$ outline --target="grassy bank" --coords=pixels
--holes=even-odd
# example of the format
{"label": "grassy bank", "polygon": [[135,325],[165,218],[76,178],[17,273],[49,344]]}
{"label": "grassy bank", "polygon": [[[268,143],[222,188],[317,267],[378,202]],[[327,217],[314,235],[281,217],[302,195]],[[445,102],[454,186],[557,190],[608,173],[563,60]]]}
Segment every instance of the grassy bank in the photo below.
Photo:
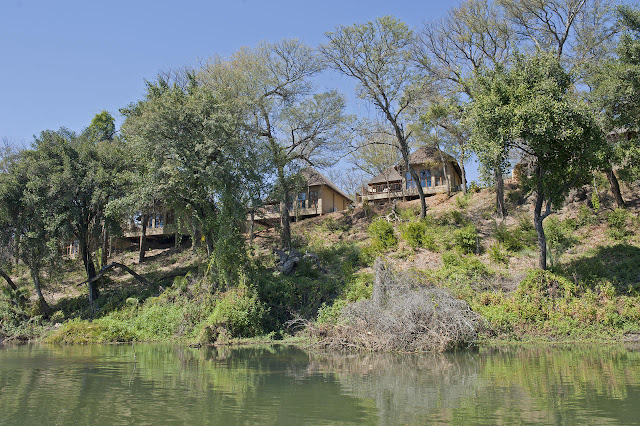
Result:
{"label": "grassy bank", "polygon": [[[288,337],[296,331],[286,325],[296,319],[328,326],[346,324],[345,308],[360,300],[370,298],[373,291],[373,262],[378,257],[385,257],[396,269],[410,273],[421,288],[442,288],[466,302],[482,319],[477,330],[480,341],[568,341],[583,340],[614,341],[638,339],[640,332],[640,248],[638,200],[627,194],[631,201],[628,210],[610,208],[606,197],[597,211],[584,201],[568,202],[564,208],[545,221],[551,264],[549,272],[534,270],[537,259],[536,242],[528,200],[516,188],[508,192],[510,216],[504,223],[493,220],[493,194],[487,190],[462,197],[431,196],[428,217],[420,221],[416,204],[403,203],[393,212],[390,206],[363,206],[344,213],[338,213],[294,223],[293,230],[299,251],[316,253],[319,262],[303,259],[290,277],[280,274],[272,248],[278,243],[276,230],[262,230],[248,251],[241,275],[235,285],[221,286],[203,253],[169,250],[152,255],[143,265],[133,265],[133,255],[123,254],[121,260],[155,283],[151,286],[141,286],[124,275],[114,274],[102,283],[97,312],[91,321],[83,287],[75,287],[82,279],[79,261],[68,260],[62,275],[47,277],[45,295],[52,300],[53,314],[45,319],[30,305],[14,305],[15,295],[6,290],[0,298],[1,338],[17,340],[38,339],[56,343],[79,343],[145,341],[221,344],[252,338],[269,341]],[[28,293],[28,279],[15,270],[21,293]],[[162,275],[182,274],[162,282]]]}

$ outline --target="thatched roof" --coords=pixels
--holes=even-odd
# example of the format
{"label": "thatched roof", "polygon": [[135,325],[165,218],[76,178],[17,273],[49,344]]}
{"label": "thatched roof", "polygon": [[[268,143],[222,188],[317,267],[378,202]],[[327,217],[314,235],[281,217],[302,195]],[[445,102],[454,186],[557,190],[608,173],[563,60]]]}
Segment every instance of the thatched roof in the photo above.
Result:
{"label": "thatched roof", "polygon": [[[424,146],[415,151],[409,157],[411,165],[416,164],[440,163],[440,155],[438,151],[435,147]],[[446,161],[456,162],[455,158],[448,154],[443,152],[443,156]]]}
{"label": "thatched roof", "polygon": [[320,185],[324,185],[328,186],[353,203],[353,199],[346,194],[335,184],[325,176],[323,175],[314,168],[309,166],[301,170],[301,174],[307,182],[308,186]]}
{"label": "thatched roof", "polygon": [[395,167],[390,167],[369,181],[368,184],[386,183],[388,182],[401,181],[402,177],[396,169]]}

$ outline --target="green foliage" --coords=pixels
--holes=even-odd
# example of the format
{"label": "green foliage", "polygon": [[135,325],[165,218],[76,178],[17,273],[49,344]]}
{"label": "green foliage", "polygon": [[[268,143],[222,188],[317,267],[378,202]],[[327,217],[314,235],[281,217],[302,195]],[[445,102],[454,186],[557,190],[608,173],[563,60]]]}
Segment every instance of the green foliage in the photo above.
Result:
{"label": "green foliage", "polygon": [[595,224],[597,220],[597,217],[591,209],[587,206],[583,204],[579,209],[576,220],[578,226],[589,226]]}
{"label": "green foliage", "polygon": [[397,239],[392,225],[383,219],[376,219],[368,226],[368,232],[372,238],[374,247],[378,247],[382,250],[386,250],[395,247],[397,244]]}
{"label": "green foliage", "polygon": [[[409,222],[401,227],[401,236],[409,246],[415,249],[424,246],[427,239],[427,226],[422,222]],[[433,244],[433,240],[431,243]]]}
{"label": "green foliage", "polygon": [[[535,217],[544,217],[541,211],[542,205],[546,202],[557,206],[561,205],[567,192],[573,187],[586,183],[591,177],[591,170],[601,166],[600,152],[606,148],[603,134],[589,106],[575,97],[571,75],[564,70],[562,62],[552,55],[538,52],[535,56],[516,55],[508,67],[499,65],[493,69],[476,74],[473,82],[472,101],[468,109],[472,130],[472,144],[480,162],[486,168],[503,167],[508,154],[513,150],[527,153],[531,161],[532,173],[522,177],[522,185],[525,190],[535,191],[537,199]],[[540,264],[542,268],[546,267],[545,248],[540,247]]]}
{"label": "green foliage", "polygon": [[619,336],[627,330],[638,330],[637,322],[640,318],[640,297],[618,296],[611,286],[603,285],[594,290],[588,289],[580,293],[575,283],[550,271],[531,271],[514,292],[509,295],[503,293],[486,292],[478,294],[472,302],[473,309],[480,313],[487,321],[487,325],[493,333],[518,338],[530,338],[537,335],[542,335],[557,338],[576,337],[585,338]]}
{"label": "green foliage", "polygon": [[569,248],[577,243],[577,239],[572,234],[572,222],[562,222],[554,217],[552,217],[545,220],[544,225],[545,234],[549,251],[552,254],[551,259],[551,265],[555,267],[561,254]]}
{"label": "green foliage", "polygon": [[413,221],[419,216],[420,212],[419,208],[417,207],[406,207],[408,208],[399,209],[399,218],[405,221]]}
{"label": "green foliage", "polygon": [[454,232],[454,238],[456,246],[464,253],[470,254],[476,252],[478,248],[478,241],[479,237],[478,234],[477,229],[474,224],[469,224],[459,229]]}
{"label": "green foliage", "polygon": [[469,185],[468,187],[468,191],[471,193],[478,193],[482,190],[476,181],[472,181]]}
{"label": "green foliage", "polygon": [[591,203],[595,212],[598,212],[600,209],[600,199],[598,195],[597,191],[593,190],[591,196]]}
{"label": "green foliage", "polygon": [[462,210],[466,209],[469,205],[472,191],[469,191],[466,195],[460,194],[456,196],[455,201],[458,208]]}
{"label": "green foliage", "polygon": [[216,302],[213,312],[209,317],[207,321],[214,325],[221,326],[228,330],[233,337],[249,337],[259,335],[263,330],[263,323],[268,311],[260,301],[256,293],[246,288],[235,288],[228,291],[221,299]]}
{"label": "green foliage", "polygon": [[444,282],[457,283],[466,283],[484,280],[488,278],[492,273],[484,264],[481,260],[474,256],[468,256],[462,255],[454,251],[444,252],[442,257],[443,265],[437,276]]}
{"label": "green foliage", "polygon": [[501,244],[493,244],[489,249],[489,256],[492,262],[498,264],[503,264],[507,267],[509,264],[509,258],[507,254],[502,249]]}
{"label": "green foliage", "polygon": [[608,233],[611,238],[618,240],[622,239],[629,234],[627,227],[627,223],[629,219],[629,214],[627,210],[621,208],[617,208],[612,212],[607,215],[607,221],[609,226]]}

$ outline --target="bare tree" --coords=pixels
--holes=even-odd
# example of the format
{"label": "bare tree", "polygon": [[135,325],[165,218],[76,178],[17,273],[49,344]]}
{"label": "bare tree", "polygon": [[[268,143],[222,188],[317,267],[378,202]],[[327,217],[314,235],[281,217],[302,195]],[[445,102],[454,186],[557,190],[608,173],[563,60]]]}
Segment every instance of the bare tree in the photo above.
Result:
{"label": "bare tree", "polygon": [[[328,42],[319,49],[334,69],[358,81],[357,95],[373,104],[386,122],[394,136],[406,170],[410,173],[415,182],[420,182],[419,177],[409,162],[411,132],[408,128],[408,123],[411,118],[412,109],[416,107],[429,88],[425,81],[420,79],[416,68],[411,61],[411,47],[413,43],[414,35],[407,25],[393,17],[388,16],[360,25],[344,26],[326,34]],[[421,185],[416,185],[421,205],[421,217],[426,216],[426,207],[425,196]]]}
{"label": "bare tree", "polygon": [[296,40],[285,40],[274,44],[264,43],[253,49],[243,49],[228,59],[214,58],[205,66],[198,78],[227,102],[234,104],[236,112],[243,115],[248,131],[264,142],[275,176],[280,208],[283,247],[291,248],[290,209],[292,186],[291,177],[295,171],[295,165],[301,162],[318,166],[326,166],[336,161],[344,134],[341,130],[346,118],[343,114],[344,100],[336,91],[317,93],[313,90],[312,77],[323,69],[323,63],[311,48]]}

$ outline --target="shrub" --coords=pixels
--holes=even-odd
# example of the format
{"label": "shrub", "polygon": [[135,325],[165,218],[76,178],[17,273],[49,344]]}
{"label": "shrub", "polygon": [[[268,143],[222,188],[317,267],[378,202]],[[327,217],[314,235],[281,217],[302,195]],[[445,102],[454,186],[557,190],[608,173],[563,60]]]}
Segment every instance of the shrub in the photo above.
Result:
{"label": "shrub", "polygon": [[628,235],[627,225],[627,221],[629,217],[628,211],[621,208],[617,208],[612,212],[607,215],[607,219],[609,227],[608,232],[609,236],[615,239],[619,240],[623,238]]}
{"label": "shrub", "polygon": [[415,249],[415,248],[422,247],[426,236],[426,225],[422,222],[410,222],[402,227],[401,232],[402,237],[409,246]]}
{"label": "shrub", "polygon": [[464,227],[459,229],[454,232],[454,240],[456,245],[462,252],[467,253],[473,253],[477,250],[478,244],[478,235],[476,227],[472,223]]}
{"label": "shrub", "polygon": [[468,187],[468,191],[473,193],[477,193],[480,192],[481,189],[477,183],[478,182],[472,181],[469,185]]}
{"label": "shrub", "polygon": [[518,228],[516,228],[510,231],[504,223],[497,224],[494,222],[495,229],[494,234],[497,241],[503,245],[505,249],[511,252],[516,252],[520,250],[524,247],[524,243],[521,235],[522,231]]}
{"label": "shrub", "polygon": [[489,250],[489,257],[493,263],[500,263],[508,266],[509,262],[508,256],[502,249],[501,244],[493,244]]}
{"label": "shrub", "polygon": [[373,240],[374,245],[384,250],[397,246],[397,239],[394,232],[393,226],[384,219],[379,219],[372,222],[369,227],[368,231],[371,236]]}
{"label": "shrub", "polygon": [[455,199],[457,207],[462,210],[466,209],[469,205],[471,196],[470,195],[471,193],[466,194],[468,195],[459,194]]}
{"label": "shrub", "polygon": [[591,203],[595,212],[599,211],[600,207],[600,200],[597,191],[594,190],[592,193],[591,199]]}
{"label": "shrub", "polygon": [[241,337],[249,337],[254,336],[262,332],[263,328],[263,321],[266,315],[267,311],[258,298],[256,294],[249,289],[245,288],[234,288],[227,292],[216,304],[213,312],[207,320],[213,325],[217,325],[222,326],[230,332],[232,336]]}
{"label": "shrub", "polygon": [[316,322],[320,324],[338,324],[340,320],[340,316],[343,308],[348,304],[348,300],[340,299],[330,305],[324,304],[319,308],[317,317]]}
{"label": "shrub", "polygon": [[415,219],[420,213],[420,211],[418,207],[407,207],[409,208],[399,209],[399,218],[405,221],[411,221]]}
{"label": "shrub", "polygon": [[560,255],[575,243],[576,239],[570,234],[570,230],[566,229],[566,223],[559,221],[557,218],[553,217],[545,220],[544,225],[545,235],[549,251],[552,255],[550,259],[552,266],[556,265]]}
{"label": "shrub", "polygon": [[463,256],[453,251],[443,253],[442,260],[444,265],[438,274],[442,280],[450,283],[461,283],[473,281],[478,281],[486,279],[491,273],[487,267],[476,256]]}
{"label": "shrub", "polygon": [[584,226],[593,225],[596,221],[596,216],[591,209],[583,204],[578,211],[578,216],[576,217],[576,221],[578,226]]}

